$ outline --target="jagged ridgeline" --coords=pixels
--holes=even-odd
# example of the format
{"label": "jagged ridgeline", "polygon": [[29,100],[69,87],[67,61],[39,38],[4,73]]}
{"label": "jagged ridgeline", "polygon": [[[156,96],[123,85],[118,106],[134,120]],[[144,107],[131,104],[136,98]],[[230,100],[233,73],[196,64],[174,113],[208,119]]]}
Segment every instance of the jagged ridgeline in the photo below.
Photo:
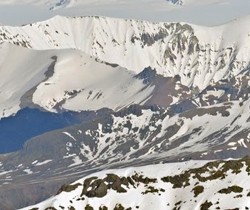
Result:
{"label": "jagged ridgeline", "polygon": [[[244,100],[248,98],[248,83],[249,79],[248,70],[249,66],[248,45],[248,27],[242,27],[248,23],[248,19],[243,19],[223,26],[210,28],[191,25],[183,23],[153,23],[142,21],[114,19],[110,18],[98,17],[67,18],[58,16],[47,21],[28,25],[21,27],[0,27],[1,34],[0,38],[2,41],[38,50],[65,49],[71,48],[80,50],[89,55],[111,64],[116,64],[127,69],[137,74],[149,66],[153,69],[155,69],[157,74],[169,78],[179,78],[174,84],[165,88],[172,88],[167,95],[171,96],[170,103],[182,102],[187,97],[199,106],[208,105],[228,101],[241,99]],[[56,104],[60,104],[71,98],[69,94],[64,95],[65,91],[72,93],[75,96],[82,92],[83,87],[71,87],[71,91],[65,90],[58,91],[53,95],[47,96],[45,104],[41,104],[40,99],[33,96],[32,101],[47,109],[52,110]],[[158,88],[152,88],[147,90],[139,100],[134,99],[129,103],[138,103],[142,104],[159,92],[164,99],[163,91],[158,91],[152,92]],[[79,106],[65,105],[64,108],[68,109],[81,110],[88,108]],[[123,104],[112,106],[106,102],[101,106],[113,108],[118,108],[124,106]],[[235,27],[237,25],[242,25],[241,30],[237,30],[228,32],[229,28]],[[60,63],[64,56],[58,55],[58,61],[55,67],[61,68]],[[44,59],[44,63],[50,63],[48,55],[40,55]],[[14,109],[12,104],[2,109],[9,110]],[[78,69],[85,59],[80,59],[74,66],[79,63]],[[78,52],[67,52],[69,57]],[[55,52],[50,52],[51,57],[56,56]],[[170,104],[158,102],[166,106]],[[100,91],[94,94],[104,94]],[[73,65],[69,61],[67,65]],[[143,85],[138,88],[143,89]],[[177,93],[179,88],[181,93]]]}
{"label": "jagged ridgeline", "polygon": [[[227,35],[227,28],[231,25],[238,24],[242,25],[247,24],[247,20],[243,20],[220,27],[202,27],[181,23],[152,23],[144,21],[115,19],[102,17],[92,17],[72,18],[60,17],[58,16],[47,21],[28,25],[20,28],[16,27],[1,27],[1,39],[8,42],[36,49],[74,48],[82,50],[88,54],[95,56],[110,63],[115,63],[132,70],[139,72],[147,66],[155,67],[160,74],[171,76],[179,74],[185,84],[201,87],[206,87],[212,79],[217,81],[224,76],[227,66],[232,72],[238,73],[248,66],[248,60],[243,59],[243,49],[237,45],[239,41],[243,43],[247,38],[247,29],[244,29],[244,33],[235,31]],[[205,84],[203,84],[204,79],[197,85],[198,81],[192,81],[194,76],[199,80],[203,74],[209,75]],[[136,58],[132,59],[136,51],[137,53]],[[38,40],[36,34],[43,38]],[[116,56],[111,57],[113,51]],[[220,78],[214,78],[215,74]]]}
{"label": "jagged ridgeline", "polygon": [[[61,185],[75,180],[96,171],[111,168],[146,165],[194,159],[199,160],[206,160],[232,158],[241,158],[249,153],[250,138],[249,133],[250,124],[249,115],[249,37],[250,31],[248,18],[211,28],[192,25],[184,23],[155,23],[143,21],[117,19],[101,17],[82,17],[70,18],[58,16],[49,20],[20,27],[0,27],[1,52],[0,67],[1,65],[0,77],[6,80],[0,80],[0,116],[3,122],[18,122],[21,113],[26,113],[33,126],[46,116],[55,127],[48,123],[37,132],[32,132],[23,138],[18,151],[0,156],[0,194],[0,208],[10,208],[15,209],[36,203],[52,195]],[[195,195],[206,189],[206,185],[200,184],[192,188]],[[233,186],[227,186],[232,188],[223,187],[222,192],[235,190]],[[213,201],[203,201],[205,206]],[[28,130],[36,127],[27,125]],[[240,30],[230,30],[236,27]],[[27,193],[29,189],[32,193]]]}

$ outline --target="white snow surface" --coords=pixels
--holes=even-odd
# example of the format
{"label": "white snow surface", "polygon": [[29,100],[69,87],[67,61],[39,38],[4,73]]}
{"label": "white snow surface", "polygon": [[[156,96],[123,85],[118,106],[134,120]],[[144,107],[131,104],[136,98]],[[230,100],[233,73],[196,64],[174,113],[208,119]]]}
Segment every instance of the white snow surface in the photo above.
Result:
{"label": "white snow surface", "polygon": [[[149,97],[154,87],[151,87],[144,89],[145,86],[142,81],[135,78],[133,72],[130,72],[123,68],[119,67],[114,68],[107,64],[99,62],[79,51],[72,51],[61,54],[55,67],[53,76],[48,79],[44,82],[39,84],[33,96],[33,102],[50,111],[53,111],[53,107],[57,104],[67,99],[61,107],[70,110],[78,111],[87,110],[97,110],[104,107],[110,108],[114,110],[122,108],[124,106],[135,103],[140,104]],[[77,94],[73,95],[75,91]]]}
{"label": "white snow surface", "polygon": [[[146,67],[150,66],[156,69],[157,73],[169,77],[177,75],[181,76],[181,84],[188,86],[193,86],[202,89],[206,88],[209,84],[231,77],[236,76],[248,67],[250,60],[249,51],[250,36],[249,38],[250,30],[249,26],[250,20],[250,16],[229,23],[218,27],[204,27],[182,23],[178,24],[161,22],[157,23],[142,21],[118,19],[101,17],[94,17],[70,18],[57,16],[49,20],[22,27],[0,27],[2,34],[1,40],[5,42],[18,43],[37,50],[58,49],[66,49],[71,48],[78,49],[105,62],[114,63],[138,73]],[[166,33],[163,38],[158,40],[150,41],[150,37],[160,37],[162,32]],[[177,45],[177,40],[181,41],[181,46]],[[190,53],[190,49],[194,49],[194,51]],[[67,64],[70,65],[70,59]]]}
{"label": "white snow surface", "polygon": [[[173,77],[179,74],[182,85],[197,87],[201,90],[223,79],[239,77],[242,72],[247,69],[250,63],[249,32],[250,16],[216,27],[204,27],[182,23],[166,23],[162,22],[156,23],[144,21],[129,20],[99,17],[84,17],[72,18],[57,16],[46,21],[19,27],[12,27],[8,26],[0,27],[0,39],[3,43],[1,49],[3,55],[0,61],[0,75],[6,78],[2,85],[0,109],[3,112],[0,117],[8,116],[17,112],[20,107],[20,98],[29,90],[36,87],[33,97],[33,102],[50,111],[54,111],[58,108],[78,111],[91,109],[95,110],[105,107],[117,110],[134,103],[141,104],[145,103],[153,91],[154,87],[145,87],[145,83],[133,77],[148,66],[156,69],[157,73],[166,77]],[[52,61],[52,56],[58,56],[52,76],[48,78],[44,75]],[[6,44],[6,42],[30,48],[30,50]],[[163,30],[164,36],[160,39],[156,38],[152,41],[150,37],[160,37]],[[105,62],[117,64],[119,66],[106,64]],[[181,41],[181,47],[177,44],[177,40]],[[197,49],[201,50],[193,50],[190,54],[190,49]],[[17,83],[22,76],[22,81]],[[218,93],[218,98],[223,92]],[[22,72],[21,76],[16,77]]]}
{"label": "white snow surface", "polygon": [[51,62],[50,55],[52,54],[48,53],[48,54],[41,51],[28,50],[28,49],[4,43],[5,44],[0,45],[1,56],[0,67],[0,77],[5,79],[0,79],[0,85],[1,89],[0,94],[1,101],[0,106],[1,114],[0,112],[0,117],[5,117],[15,113],[20,109],[20,100],[22,96],[34,86],[40,82],[45,78],[44,74]]}
{"label": "white snow surface", "polygon": [[[92,206],[94,210],[102,206],[106,206],[109,209],[113,209],[118,204],[122,204],[122,206],[126,208],[139,209],[146,210],[150,209],[165,210],[173,209],[176,205],[181,207],[179,209],[200,209],[203,204],[210,201],[212,205],[211,209],[216,209],[216,207],[220,207],[220,209],[229,209],[233,208],[244,209],[250,205],[249,199],[246,199],[249,192],[247,187],[250,183],[246,169],[244,165],[239,173],[234,173],[231,171],[226,172],[225,178],[219,179],[214,179],[204,182],[200,182],[195,176],[189,177],[190,181],[190,185],[176,189],[170,182],[163,182],[162,178],[168,176],[172,176],[181,174],[187,170],[193,168],[197,168],[205,165],[208,161],[191,161],[187,162],[151,165],[140,167],[134,167],[104,171],[90,175],[71,184],[73,185],[78,184],[80,185],[70,192],[63,192],[39,204],[21,209],[24,210],[35,208],[41,210],[51,207],[58,209],[62,206],[67,209],[73,207],[77,210],[83,209],[88,205]],[[140,182],[136,183],[134,187],[131,186],[127,187],[123,186],[127,192],[123,193],[119,193],[111,189],[109,189],[106,195],[100,198],[94,197],[88,197],[82,194],[84,180],[91,177],[95,177],[101,179],[105,178],[107,174],[115,174],[121,177],[128,177],[134,175],[156,179],[155,183],[144,184]],[[225,189],[231,186],[235,186],[242,188],[242,192],[219,193],[220,190]],[[220,164],[217,168],[212,168],[200,175],[205,178],[210,176],[222,167],[224,164]],[[195,186],[203,186],[203,191],[195,197],[194,191]],[[149,193],[144,193],[150,189],[155,189],[159,192]]]}
{"label": "white snow surface", "polygon": [[[141,104],[148,98],[154,87],[146,87],[142,80],[136,79],[134,73],[118,66],[114,67],[87,55],[81,51],[72,49],[64,50],[48,50],[38,51],[16,46],[8,43],[4,43],[0,45],[1,56],[0,65],[0,77],[5,79],[0,81],[0,85],[1,89],[0,94],[0,117],[6,117],[15,114],[21,107],[22,96],[29,91],[33,89],[32,102],[49,111],[56,112],[55,106],[60,103],[62,105],[57,108],[77,111],[88,110],[96,110],[105,107],[116,110],[133,103]],[[49,66],[52,66],[54,55],[58,59],[55,61],[54,68],[50,69],[51,76],[46,76]]]}

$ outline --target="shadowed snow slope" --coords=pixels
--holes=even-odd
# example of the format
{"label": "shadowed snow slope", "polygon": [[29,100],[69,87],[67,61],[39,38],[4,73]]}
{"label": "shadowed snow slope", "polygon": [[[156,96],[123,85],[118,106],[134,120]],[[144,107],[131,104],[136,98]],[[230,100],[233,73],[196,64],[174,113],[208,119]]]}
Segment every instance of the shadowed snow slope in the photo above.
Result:
{"label": "shadowed snow slope", "polygon": [[114,109],[120,109],[125,106],[135,103],[138,104],[145,103],[153,90],[153,86],[145,84],[142,79],[136,77],[135,73],[129,71],[116,65],[105,63],[89,56],[78,50],[58,50],[36,51],[4,43],[1,46],[1,66],[0,77],[5,79],[0,81],[1,92],[0,93],[0,108],[1,112],[0,117],[6,117],[16,113],[21,107],[30,106],[38,106],[46,110],[53,112],[63,109],[78,111],[85,110],[96,110],[104,107]]}
{"label": "shadowed snow slope", "polygon": [[[131,166],[149,165],[155,163],[196,159],[239,158],[249,154],[250,143],[249,130],[250,125],[249,118],[249,100],[242,103],[236,102],[226,103],[194,109],[175,115],[172,110],[166,110],[155,107],[148,109],[135,105],[117,112],[111,112],[87,122],[56,130],[34,137],[26,142],[22,150],[0,157],[1,164],[0,169],[1,201],[2,208],[7,206],[13,209],[38,202],[46,198],[60,186],[90,173],[109,168],[117,168]],[[24,194],[31,189],[34,194]],[[42,186],[46,187],[46,191],[40,191]]]}

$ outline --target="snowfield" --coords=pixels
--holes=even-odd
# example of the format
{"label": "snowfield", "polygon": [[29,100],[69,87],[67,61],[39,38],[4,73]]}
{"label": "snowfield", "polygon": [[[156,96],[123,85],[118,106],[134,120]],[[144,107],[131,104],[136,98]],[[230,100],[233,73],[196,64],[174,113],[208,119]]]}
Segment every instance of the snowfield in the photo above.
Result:
{"label": "snowfield", "polygon": [[[0,117],[7,117],[14,114],[23,107],[32,103],[39,106],[48,111],[55,112],[59,109],[64,109],[77,111],[88,110],[96,110],[105,107],[115,110],[135,103],[140,104],[145,102],[151,94],[154,87],[146,86],[142,80],[136,78],[134,73],[127,70],[116,65],[105,63],[87,55],[79,50],[50,50],[40,51],[32,50],[6,43],[2,43],[0,51],[2,52],[0,77],[6,79],[0,81],[1,90],[0,95],[1,100],[0,107],[1,113]],[[15,62],[11,62],[14,58]]]}
{"label": "snowfield", "polygon": [[[2,84],[2,100],[0,104],[2,117],[17,113],[21,106],[20,97],[27,98],[27,92],[32,95],[32,103],[38,105],[46,110],[54,112],[58,108],[77,111],[86,110],[94,110],[105,107],[117,110],[134,103],[143,104],[154,95],[154,85],[138,79],[135,75],[140,75],[144,69],[150,66],[157,74],[167,78],[179,77],[182,88],[194,88],[186,93],[196,96],[210,86],[218,85],[222,80],[229,80],[235,77],[237,82],[242,83],[250,63],[249,46],[250,39],[249,16],[218,27],[204,27],[182,23],[155,23],[144,21],[128,20],[100,17],[83,17],[71,18],[58,16],[49,20],[20,27],[0,27],[0,40],[3,44],[1,50],[3,55],[1,73],[5,77],[8,73],[9,79],[8,84]],[[19,74],[18,71],[22,71],[24,75],[28,75],[22,83],[16,85],[15,75]],[[174,96],[172,100],[176,103],[180,99],[172,93],[168,93]],[[220,90],[220,98],[226,94],[225,90]],[[57,62],[53,63],[52,57],[57,57]],[[5,43],[15,44],[21,47],[12,46]],[[231,33],[230,28],[238,28]],[[9,63],[9,58],[17,60]],[[211,91],[205,96],[209,98],[209,93],[213,95]],[[115,81],[115,85],[111,85],[111,81]],[[90,84],[98,84],[94,88]],[[47,76],[41,76],[47,72]]]}
{"label": "snowfield", "polygon": [[[144,21],[128,20],[100,17],[88,17],[70,18],[58,16],[47,21],[28,25],[21,27],[1,27],[0,40],[39,50],[52,49],[66,49],[71,48],[78,49],[105,62],[114,63],[138,73],[148,66],[156,69],[158,74],[164,75],[166,77],[172,77],[176,75],[180,75],[182,83],[187,86],[197,86],[203,90],[211,81],[214,82],[227,78],[229,75],[236,76],[247,68],[249,63],[249,46],[248,48],[250,28],[247,27],[250,21],[249,16],[239,20],[217,27],[203,27],[181,23],[155,23]],[[230,28],[238,28],[231,33]]]}
{"label": "snowfield", "polygon": [[249,198],[250,192],[247,187],[249,184],[249,158],[241,160],[221,161],[207,163],[206,161],[193,161],[178,163],[161,164],[142,167],[134,167],[122,169],[104,171],[88,176],[69,185],[64,185],[59,191],[57,195],[39,204],[21,209],[26,210],[34,209],[38,210],[51,209],[73,209],[77,210],[86,209],[139,209],[146,210],[150,209],[165,210],[178,208],[181,209],[248,209],[250,205]]}

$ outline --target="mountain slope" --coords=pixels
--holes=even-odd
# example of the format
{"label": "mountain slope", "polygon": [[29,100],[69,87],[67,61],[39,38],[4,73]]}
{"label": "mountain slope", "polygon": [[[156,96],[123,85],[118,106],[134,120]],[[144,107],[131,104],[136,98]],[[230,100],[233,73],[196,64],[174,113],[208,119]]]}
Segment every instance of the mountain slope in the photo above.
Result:
{"label": "mountain slope", "polygon": [[[39,202],[49,196],[61,185],[96,171],[112,168],[146,165],[157,163],[194,159],[205,160],[231,158],[240,158],[249,153],[249,84],[250,79],[249,70],[249,17],[218,27],[210,28],[180,23],[153,23],[144,21],[126,20],[98,17],[67,18],[58,16],[47,21],[19,27],[0,27],[1,51],[2,55],[0,76],[7,79],[0,82],[0,111],[7,121],[20,115],[12,116],[24,108],[37,108],[47,112],[55,112],[56,117],[68,110],[80,112],[85,111],[93,110],[94,119],[81,119],[74,124],[46,130],[45,133],[36,133],[19,143],[24,144],[22,149],[13,153],[0,156],[0,181],[1,189],[0,208],[16,209]],[[240,29],[231,32],[231,27]],[[67,117],[61,121],[67,122]],[[37,192],[46,188],[42,193]],[[31,194],[26,192],[32,190]]]}
{"label": "mountain slope", "polygon": [[245,0],[204,0],[200,1],[196,0],[139,0],[135,1],[129,0],[124,1],[122,0],[87,0],[83,1],[77,0],[25,0],[20,1],[16,0],[2,0],[0,3],[0,14],[1,24],[6,25],[20,25],[27,23],[35,22],[48,19],[56,15],[71,16],[106,16],[119,18],[143,20],[153,21],[186,22],[203,25],[213,26],[222,24],[244,16],[249,15],[250,2]]}
{"label": "mountain slope", "polygon": [[183,0],[167,0],[167,2],[168,2],[175,5],[183,5]]}
{"label": "mountain slope", "polygon": [[[178,114],[174,113],[174,110],[165,110],[157,107],[145,108],[137,106],[132,106],[117,112],[103,110],[102,115],[86,122],[50,132],[34,137],[25,143],[24,148],[17,152],[0,157],[1,164],[0,173],[2,187],[0,191],[4,198],[0,202],[2,206],[9,202],[10,194],[16,198],[8,205],[13,209],[38,202],[47,197],[63,184],[94,172],[110,168],[146,165],[157,163],[179,161],[194,159],[205,160],[231,158],[239,158],[249,154],[249,101],[241,103],[226,103],[203,108],[197,108]],[[26,191],[32,189],[36,194],[23,195]],[[39,196],[40,187],[48,189]]]}
{"label": "mountain slope", "polygon": [[[250,30],[247,26],[249,22],[249,17],[223,26],[211,28],[195,26],[182,23],[154,23],[131,20],[122,20],[109,18],[95,17],[71,18],[57,17],[47,21],[22,27],[1,27],[0,40],[36,49],[55,49],[74,48],[79,49],[106,62],[115,63],[137,73],[146,67],[150,66],[156,69],[157,73],[166,77],[172,77],[179,75],[183,85],[196,87],[201,90],[223,79],[227,79],[238,75],[249,68],[249,51],[248,47]],[[228,33],[233,26],[239,28],[233,32]]]}
{"label": "mountain slope", "polygon": [[[247,44],[249,40],[248,34],[250,30],[246,27],[249,21],[248,17],[239,21],[233,22],[223,26],[210,28],[178,23],[152,23],[148,22],[97,17],[71,18],[57,17],[47,21],[20,27],[1,27],[0,40],[14,44],[38,50],[67,49],[67,53],[63,52],[59,59],[66,59],[65,63],[56,62],[55,69],[59,69],[62,65],[73,66],[82,65],[83,60],[89,58],[79,58],[76,54],[85,54],[79,51],[69,50],[69,48],[78,49],[104,62],[113,63],[133,71],[134,77],[136,74],[144,75],[140,72],[148,66],[156,70],[156,74],[160,75],[166,78],[174,78],[173,84],[167,85],[164,90],[168,92],[168,96],[174,96],[167,105],[181,101],[190,100],[199,106],[209,105],[232,100],[244,100],[248,98],[246,90],[249,79],[248,71],[249,67],[249,49]],[[70,87],[64,97],[63,92],[57,93],[56,86],[63,85],[59,82],[55,85],[47,86],[45,82],[38,87],[34,97],[34,102],[48,110],[53,111],[53,107],[68,99],[62,107],[71,110],[84,110],[90,107],[88,103],[79,105],[79,101],[93,91],[100,95],[103,87],[99,87],[95,90],[89,89],[84,86]],[[147,85],[134,82],[135,91],[143,90],[137,97],[133,96],[134,92],[123,93],[127,104],[144,102],[150,95],[154,97],[157,88],[153,89],[156,85],[149,82],[146,89],[142,89]],[[102,95],[102,101],[109,108],[116,109],[125,105],[117,96],[112,98],[117,100],[115,106],[108,96]],[[44,54],[44,63],[53,63],[49,57],[53,57],[57,53],[34,51],[38,55]],[[40,104],[41,91],[53,87],[52,95],[47,95],[45,100]],[[16,105],[2,105],[4,110],[12,108],[11,113],[15,113],[18,109]],[[76,68],[68,72],[60,70],[61,77],[68,76],[74,71],[80,73]],[[69,92],[76,93],[78,97],[70,98]],[[102,108],[101,104],[93,106],[93,102],[91,106],[95,109]],[[78,79],[80,75],[72,74],[71,79]],[[55,82],[52,76],[48,81],[48,84]],[[239,29],[231,34],[231,27]],[[6,53],[8,47],[3,47],[2,52]],[[31,51],[21,49],[26,53],[32,54]],[[44,69],[38,72],[46,71],[43,66],[38,67]],[[158,91],[162,96],[164,91]],[[158,98],[156,103],[161,105]],[[158,88],[167,81],[163,81]],[[213,95],[213,88],[217,93]],[[225,80],[230,88],[226,87]],[[164,79],[158,78],[156,82]],[[127,79],[123,75],[125,83]],[[82,91],[83,87],[87,90]],[[113,91],[109,88],[108,92]],[[74,75],[78,78],[72,77]]]}
{"label": "mountain slope", "polygon": [[211,162],[207,163],[203,161],[199,162],[195,161],[178,163],[151,165],[144,167],[104,171],[89,176],[79,180],[69,185],[63,186],[57,195],[37,205],[25,208],[24,209],[29,210],[34,209],[38,210],[51,209],[92,209],[170,209],[248,209],[250,205],[248,198],[250,194],[249,190],[246,186],[249,182],[249,168],[250,166],[249,157],[241,160],[221,161]]}
{"label": "mountain slope", "polygon": [[0,76],[6,80],[1,80],[0,85],[1,89],[0,96],[0,117],[7,117],[14,114],[20,109],[27,106],[37,107],[54,112],[63,109],[78,111],[85,110],[96,110],[105,107],[113,109],[119,109],[132,103],[144,104],[150,96],[154,88],[154,85],[144,83],[143,79],[137,78],[135,74],[117,65],[108,64],[91,57],[78,50],[59,50],[38,51],[27,49],[5,43],[1,45],[1,69]]}
{"label": "mountain slope", "polygon": [[46,1],[38,0],[26,0],[22,1],[12,0],[4,0],[0,2],[2,3],[0,4],[5,5],[11,5],[26,4],[30,4],[38,6],[46,7],[50,9],[57,9],[62,7],[66,7],[66,6],[75,1],[69,0],[44,0]]}

